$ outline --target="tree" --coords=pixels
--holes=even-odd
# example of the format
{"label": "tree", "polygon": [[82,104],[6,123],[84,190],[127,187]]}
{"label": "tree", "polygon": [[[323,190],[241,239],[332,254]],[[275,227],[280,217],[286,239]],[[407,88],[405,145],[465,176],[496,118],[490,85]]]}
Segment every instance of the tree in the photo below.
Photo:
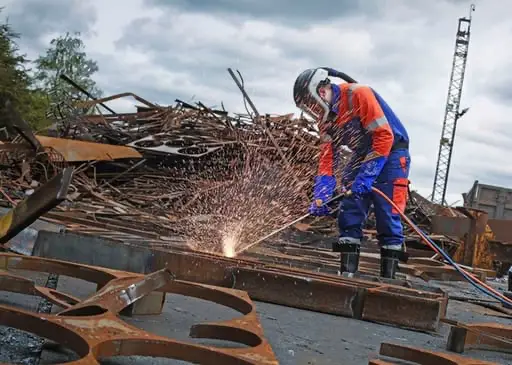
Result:
{"label": "tree", "polygon": [[2,110],[7,99],[11,101],[12,105],[33,128],[38,129],[46,126],[50,123],[46,117],[46,111],[49,104],[49,101],[44,92],[36,88],[31,87],[32,81],[26,66],[28,62],[24,55],[20,54],[15,40],[19,38],[18,34],[14,32],[8,24],[0,24],[0,127],[4,127],[4,122],[5,112]]}
{"label": "tree", "polygon": [[85,50],[85,45],[80,37],[80,33],[67,34],[54,39],[50,43],[51,46],[47,49],[46,54],[38,57],[35,61],[36,69],[34,77],[37,85],[49,94],[52,104],[58,105],[72,101],[84,100],[88,97],[59,77],[64,74],[92,95],[96,97],[100,97],[102,93],[96,86],[95,81],[90,77],[99,70],[97,63],[87,57]]}

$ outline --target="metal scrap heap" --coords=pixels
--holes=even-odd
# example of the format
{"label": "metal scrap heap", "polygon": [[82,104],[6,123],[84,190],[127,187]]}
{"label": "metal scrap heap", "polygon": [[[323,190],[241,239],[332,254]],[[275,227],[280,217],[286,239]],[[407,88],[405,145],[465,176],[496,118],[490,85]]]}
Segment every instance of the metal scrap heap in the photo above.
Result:
{"label": "metal scrap heap", "polygon": [[[212,110],[200,102],[192,105],[179,100],[172,106],[158,106],[134,94],[126,93],[74,105],[73,112],[66,113],[66,118],[59,117],[62,113],[53,113],[55,123],[47,130],[34,135],[26,122],[19,118],[15,110],[9,110],[6,129],[14,132],[11,138],[0,145],[0,176],[2,200],[11,207],[68,165],[74,167],[74,176],[67,204],[56,209],[71,219],[117,219],[119,225],[130,227],[136,226],[138,230],[166,235],[190,231],[190,222],[200,216],[213,219],[214,209],[204,209],[204,201],[209,199],[211,207],[219,195],[249,186],[248,179],[262,190],[263,185],[269,186],[279,180],[293,184],[283,187],[282,202],[274,215],[287,217],[294,213],[290,207],[299,213],[303,208],[297,190],[303,190],[302,199],[307,191],[315,159],[317,138],[312,122],[289,115],[274,117],[268,115],[255,120],[247,115],[233,115],[221,110]],[[104,103],[131,95],[141,104],[134,113],[116,113]],[[238,191],[231,199],[244,199],[244,191]],[[101,105],[110,112],[101,113]]]}

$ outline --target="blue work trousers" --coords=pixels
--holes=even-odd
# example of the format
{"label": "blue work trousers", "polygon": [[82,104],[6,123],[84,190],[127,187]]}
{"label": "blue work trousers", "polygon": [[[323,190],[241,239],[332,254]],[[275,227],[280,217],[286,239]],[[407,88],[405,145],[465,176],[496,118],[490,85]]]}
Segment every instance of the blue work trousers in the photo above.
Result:
{"label": "blue work trousers", "polygon": [[[341,201],[338,216],[338,223],[340,238],[346,237],[357,239],[362,239],[363,235],[362,229],[367,217],[370,206],[373,203],[376,222],[377,238],[380,246],[402,246],[404,239],[402,222],[398,211],[394,208],[382,197],[374,192],[373,192],[362,197],[352,196],[345,198]],[[408,190],[410,162],[410,155],[408,149],[399,149],[391,152],[381,172],[377,178],[373,186],[381,191],[395,203],[399,209],[404,212],[408,196]],[[357,171],[346,171],[348,175],[356,176]]]}

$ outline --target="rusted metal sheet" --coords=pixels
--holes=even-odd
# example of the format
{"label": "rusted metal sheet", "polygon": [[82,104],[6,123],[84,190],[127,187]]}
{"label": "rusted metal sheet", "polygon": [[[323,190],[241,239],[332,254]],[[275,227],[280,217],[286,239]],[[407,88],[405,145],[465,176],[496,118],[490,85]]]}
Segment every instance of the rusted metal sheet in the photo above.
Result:
{"label": "rusted metal sheet", "polygon": [[[469,266],[490,270],[493,269],[493,261],[512,261],[512,257],[503,254],[499,245],[493,249],[494,243],[490,242],[497,236],[492,229],[491,223],[488,219],[488,214],[484,211],[466,208],[457,208],[467,217],[459,217],[433,216],[431,229],[434,234],[441,234],[460,238],[462,241],[453,256],[454,260],[459,263]],[[499,234],[503,237],[503,232]]]}
{"label": "rusted metal sheet", "polygon": [[12,209],[6,214],[0,218],[0,244],[4,244],[39,218],[43,214],[56,206],[66,198],[68,189],[73,175],[73,168],[66,168],[27,198],[20,202],[16,207]]}
{"label": "rusted metal sheet", "polygon": [[80,302],[80,300],[68,294],[62,293],[58,293],[48,288],[41,286],[37,286],[33,281],[26,278],[9,273],[0,271],[0,290],[14,293],[31,295],[34,296],[38,296],[46,299],[52,303],[62,308],[68,308]]}
{"label": "rusted metal sheet", "polygon": [[142,158],[142,155],[136,150],[130,147],[91,142],[76,140],[36,135],[36,137],[43,147],[51,148],[60,153],[67,162],[98,161],[107,161],[119,159],[135,159]]}
{"label": "rusted metal sheet", "polygon": [[479,349],[506,352],[512,353],[512,326],[495,323],[473,323],[469,324],[445,320],[442,321],[452,324],[447,343],[447,350],[459,353],[462,353],[466,350]]}
{"label": "rusted metal sheet", "polygon": [[[183,281],[174,280],[170,270],[162,269],[147,276],[60,261],[7,254],[0,254],[0,268],[9,269],[21,269],[34,271],[53,272],[97,283],[101,289],[95,294],[81,302],[75,304],[63,303],[64,310],[53,314],[34,313],[5,305],[0,305],[0,325],[11,327],[30,332],[63,345],[76,353],[81,359],[66,364],[80,365],[85,364],[99,364],[100,359],[116,356],[131,356],[136,355],[176,359],[193,363],[208,364],[249,365],[264,364],[273,365],[278,363],[270,345],[263,335],[263,331],[257,317],[255,307],[246,292]],[[176,340],[152,334],[127,324],[118,317],[119,312],[135,301],[155,291],[174,293],[207,300],[229,307],[239,312],[241,316],[235,319],[194,325],[190,332],[190,337],[227,340],[248,346],[243,348],[214,347]],[[47,296],[26,284],[26,279],[17,284],[18,279],[9,273],[2,276],[12,278],[8,281],[0,280],[0,290],[7,290]],[[58,291],[53,291],[52,296],[61,295]]]}
{"label": "rusted metal sheet", "polygon": [[373,359],[369,361],[369,365],[391,365],[396,364],[399,360],[401,364],[406,361],[416,364],[425,365],[429,365],[433,364],[440,365],[499,365],[498,363],[479,360],[452,354],[432,351],[425,349],[409,346],[387,343],[382,343],[381,345],[379,354],[382,356],[393,358],[397,360],[397,362],[378,359]]}
{"label": "rusted metal sheet", "polygon": [[[467,208],[460,208],[463,212],[470,220],[470,225],[469,230],[464,239],[464,244],[458,247],[457,251],[454,256],[455,260],[467,266],[491,269],[492,267],[492,258],[490,253],[489,246],[486,236],[486,231],[488,215],[485,211]],[[458,261],[457,259],[459,255],[460,259]]]}
{"label": "rusted metal sheet", "polygon": [[440,215],[436,215],[431,217],[431,230],[433,234],[436,234],[449,236],[462,238],[469,231],[470,223],[470,219],[465,217],[451,217]]}
{"label": "rusted metal sheet", "polygon": [[[466,217],[451,217],[439,215],[431,216],[431,229],[433,234],[438,234],[462,238],[469,232],[470,226],[470,219]],[[488,219],[488,223],[497,241],[512,242],[512,235],[511,220],[497,219]]]}
{"label": "rusted metal sheet", "polygon": [[512,243],[512,230],[511,225],[512,223],[510,219],[504,220],[506,219],[488,219],[488,223],[492,230],[495,236],[495,239],[499,241],[508,242]]}

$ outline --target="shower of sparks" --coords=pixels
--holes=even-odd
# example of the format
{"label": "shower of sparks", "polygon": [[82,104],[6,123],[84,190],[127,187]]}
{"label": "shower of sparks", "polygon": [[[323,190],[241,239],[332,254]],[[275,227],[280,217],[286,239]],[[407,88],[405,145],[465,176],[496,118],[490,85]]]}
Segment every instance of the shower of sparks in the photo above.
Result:
{"label": "shower of sparks", "polygon": [[[224,177],[228,176],[228,180],[218,178],[219,169],[214,161],[212,165],[211,176],[207,177],[208,187],[197,193],[193,199],[193,203],[188,203],[181,214],[186,217],[181,223],[186,222],[184,232],[186,232],[188,246],[194,250],[217,254],[227,257],[234,257],[251,247],[251,244],[273,231],[303,215],[310,204],[310,188],[317,170],[318,158],[318,146],[307,145],[297,138],[286,151],[287,158],[293,167],[293,171],[288,170],[274,152],[257,147],[262,145],[260,140],[245,149],[243,158],[238,156],[229,161],[223,161],[223,165],[229,165],[224,172]],[[337,160],[337,174],[346,162],[346,153],[344,157]],[[341,138],[352,143],[361,137],[354,137],[345,133]],[[362,162],[358,159],[349,162],[352,168],[356,168]]]}
{"label": "shower of sparks", "polygon": [[221,236],[222,240],[221,242],[222,246],[222,252],[225,257],[235,257],[236,253],[236,249],[241,239],[244,226],[243,222],[228,224],[223,231]]}
{"label": "shower of sparks", "polygon": [[233,257],[242,252],[247,246],[272,230],[292,220],[305,209],[306,193],[305,184],[310,182],[308,178],[296,179],[307,176],[307,172],[298,170],[296,174],[290,174],[279,163],[273,163],[258,155],[254,154],[246,159],[244,168],[237,171],[228,183],[203,195],[190,209],[187,215],[198,217],[190,220],[187,229],[189,246],[197,250],[221,254]]}

